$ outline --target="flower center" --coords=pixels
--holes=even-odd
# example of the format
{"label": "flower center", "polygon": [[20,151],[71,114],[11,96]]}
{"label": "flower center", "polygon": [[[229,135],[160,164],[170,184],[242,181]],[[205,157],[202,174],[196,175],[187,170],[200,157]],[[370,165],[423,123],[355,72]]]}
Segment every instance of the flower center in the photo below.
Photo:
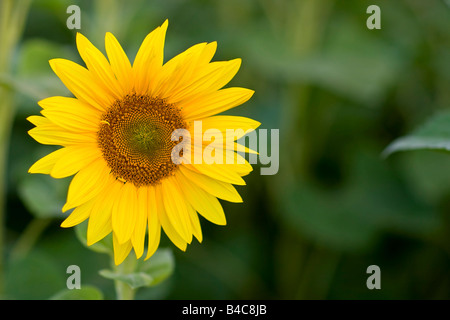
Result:
{"label": "flower center", "polygon": [[130,94],[120,100],[116,100],[106,113],[102,116],[100,129],[97,137],[103,156],[115,177],[121,181],[133,183],[137,187],[156,184],[162,179],[173,173],[177,166],[172,162],[171,155],[172,149],[179,142],[171,140],[171,135],[174,130],[187,127],[179,111],[174,105],[167,104],[163,99],[155,98],[144,95]]}

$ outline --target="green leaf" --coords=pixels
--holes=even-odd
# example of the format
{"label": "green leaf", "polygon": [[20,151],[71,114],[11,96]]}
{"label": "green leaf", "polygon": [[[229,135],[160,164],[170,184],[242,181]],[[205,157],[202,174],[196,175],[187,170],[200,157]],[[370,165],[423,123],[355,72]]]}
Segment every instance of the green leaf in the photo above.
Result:
{"label": "green leaf", "polygon": [[359,28],[354,28],[353,24],[345,19],[337,19],[332,22],[336,27],[335,31],[325,47],[307,54],[300,54],[289,47],[285,41],[280,41],[279,37],[273,36],[271,32],[261,32],[261,27],[249,28],[233,38],[233,42],[238,41],[246,55],[246,61],[268,78],[272,78],[277,81],[285,81],[291,83],[302,83],[311,84],[340,95],[367,106],[380,105],[391,87],[395,85],[405,66],[407,58],[400,59],[394,49],[390,46],[375,37],[368,35],[366,31]]}
{"label": "green leaf", "polygon": [[24,257],[19,259],[14,259],[7,261],[5,279],[5,290],[8,299],[30,300],[41,299],[46,299],[61,288],[66,282],[66,276],[60,262],[56,260],[53,256],[49,255],[43,251],[33,250]]}
{"label": "green leaf", "polygon": [[303,237],[323,246],[344,252],[365,252],[375,245],[384,231],[395,232],[417,236],[427,236],[436,232],[439,222],[436,212],[418,199],[397,178],[392,176],[391,170],[386,162],[380,160],[375,152],[359,149],[359,153],[355,153],[349,164],[349,170],[345,178],[345,183],[339,189],[327,190],[298,182],[278,188],[283,201],[280,205],[280,217],[285,226]]}
{"label": "green leaf", "polygon": [[73,290],[66,289],[62,290],[51,297],[50,296],[50,300],[103,300],[103,295],[101,291],[95,287],[91,286],[84,286],[79,289],[71,289]]}
{"label": "green leaf", "polygon": [[68,93],[59,79],[53,73],[49,65],[48,61],[56,57],[71,57],[75,58],[71,51],[56,43],[41,39],[29,39],[22,44],[18,52],[18,60],[17,71],[14,76],[0,72],[0,83],[34,100],[40,100],[53,93],[57,92],[59,94]]}
{"label": "green leaf", "polygon": [[42,77],[30,79],[31,78],[22,78],[14,77],[4,73],[0,73],[0,85],[4,86],[10,89],[20,93],[28,97],[33,100],[40,100],[48,96],[47,90],[43,90],[42,86],[48,82],[53,81],[46,77]]}
{"label": "green leaf", "polygon": [[104,238],[96,243],[89,246],[87,244],[87,237],[88,221],[84,221],[84,222],[79,224],[75,226],[75,232],[77,237],[82,244],[87,248],[93,251],[101,253],[106,253],[112,255],[113,253],[112,235],[110,234],[109,234]]}
{"label": "green leaf", "polygon": [[319,86],[336,93],[355,100],[359,103],[366,104],[373,104],[373,100],[379,100],[395,77],[397,66],[392,66],[386,62],[375,58],[365,57],[355,54],[340,54],[336,55],[326,54],[316,54],[311,56],[300,59],[279,59],[277,63],[272,63],[271,67],[274,74],[281,74],[285,80],[292,82],[305,82]]}
{"label": "green leaf", "polygon": [[450,162],[447,153],[439,152],[419,152],[411,152],[405,157],[400,157],[396,160],[400,163],[398,167],[411,189],[414,193],[415,199],[423,199],[428,203],[441,203],[447,196],[450,189]]}
{"label": "green leaf", "polygon": [[149,275],[143,272],[139,272],[126,274],[122,274],[108,270],[104,269],[99,271],[100,275],[108,279],[121,281],[127,283],[131,288],[135,289],[141,287],[146,287],[151,286],[153,282],[153,278]]}
{"label": "green leaf", "polygon": [[285,199],[280,217],[285,226],[302,236],[324,246],[347,252],[362,252],[371,246],[377,235],[377,228],[366,220],[361,214],[361,209],[356,206],[346,195],[329,193],[312,187],[297,185],[286,187],[286,191]]}
{"label": "green leaf", "polygon": [[134,272],[126,273],[127,272],[122,273],[119,271],[113,271],[105,269],[99,271],[100,275],[108,279],[121,281],[127,283],[131,288],[135,289],[141,287],[148,287],[157,285],[169,277],[173,272],[175,263],[171,249],[158,249],[152,257],[147,260],[139,260],[136,265]]}
{"label": "green leaf", "polygon": [[429,119],[426,123],[408,135],[397,139],[390,144],[383,152],[382,155],[386,157],[395,152],[413,150],[435,150],[448,152],[450,149],[450,112],[445,112],[437,114]]}
{"label": "green leaf", "polygon": [[355,154],[351,163],[352,171],[349,175],[347,186],[344,188],[347,201],[352,203],[353,208],[359,211],[359,215],[361,219],[375,227],[379,231],[397,232],[403,234],[409,234],[419,237],[423,236],[427,237],[435,232],[439,226],[439,217],[436,211],[412,192],[410,184],[392,175],[392,168],[385,161],[381,161],[375,152],[370,151],[370,153],[361,149],[359,154]]}
{"label": "green leaf", "polygon": [[152,285],[156,285],[160,283],[169,277],[173,272],[175,265],[175,263],[172,251],[169,249],[158,249],[152,257],[145,261],[140,261],[139,270],[148,274],[152,276],[153,280]]}
{"label": "green leaf", "polygon": [[19,53],[20,62],[17,72],[21,75],[27,75],[47,73],[52,74],[48,61],[56,57],[66,55],[71,52],[59,44],[43,39],[32,38],[27,40],[21,45]]}
{"label": "green leaf", "polygon": [[30,212],[35,216],[39,218],[57,217],[62,218],[64,217],[61,212],[61,208],[64,206],[65,200],[68,181],[63,179],[54,179],[46,175],[29,175],[19,182],[18,187],[18,194],[22,201]]}

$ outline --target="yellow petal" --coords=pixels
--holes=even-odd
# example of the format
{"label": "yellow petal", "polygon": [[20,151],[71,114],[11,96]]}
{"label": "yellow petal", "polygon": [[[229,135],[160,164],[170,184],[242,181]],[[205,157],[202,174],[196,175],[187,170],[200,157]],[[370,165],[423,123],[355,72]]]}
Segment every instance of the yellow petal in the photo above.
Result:
{"label": "yellow petal", "polygon": [[226,166],[231,168],[232,166],[232,170],[239,174],[241,176],[245,176],[249,174],[253,169],[251,164],[243,157],[239,154],[234,152],[233,156],[233,160],[228,159],[227,157],[226,161],[229,161],[234,164],[227,164]]}
{"label": "yellow petal", "polygon": [[172,103],[172,97],[178,92],[188,85],[192,80],[193,73],[198,71],[198,61],[207,45],[206,43],[201,43],[193,46],[183,54],[183,53],[174,58],[164,65],[164,69],[161,71],[161,75],[165,76],[164,81],[160,85],[161,95],[165,97],[169,103]]}
{"label": "yellow petal", "polygon": [[185,87],[178,94],[171,94],[168,100],[171,103],[177,103],[210,93],[219,90],[233,78],[239,69],[241,63],[241,59],[233,59],[235,60],[214,62],[209,64],[202,70],[197,71],[196,77],[190,81],[189,85]]}
{"label": "yellow petal", "polygon": [[154,187],[155,191],[155,195],[157,206],[157,212],[159,220],[164,231],[168,237],[180,250],[185,251],[187,246],[187,244],[174,228],[167,215],[165,211],[163,200],[163,194],[161,188],[161,184],[158,184]]}
{"label": "yellow petal", "polygon": [[[184,96],[187,90],[196,80],[201,71],[206,67],[216,51],[217,45],[214,41],[213,43],[201,43],[193,46],[184,53],[181,54],[170,61],[164,66],[165,68],[162,72],[169,73],[165,81],[167,82],[160,84],[164,90],[163,94],[167,99],[168,103],[175,103],[180,100],[180,96]],[[175,65],[174,61],[178,61],[175,67],[170,68],[172,61]]]}
{"label": "yellow petal", "polygon": [[60,145],[69,145],[79,143],[83,143],[96,142],[96,133],[92,132],[87,132],[83,134],[79,134],[69,131],[58,126],[45,117],[35,116],[31,116],[26,119],[36,125],[36,127],[28,131],[28,134],[41,144]]}
{"label": "yellow petal", "polygon": [[244,103],[251,98],[255,91],[248,89],[231,87],[233,88],[227,88],[213,92],[208,92],[203,95],[195,96],[185,100],[180,104],[184,118],[187,121],[197,120],[211,116],[225,111],[235,107]]}
{"label": "yellow petal", "polygon": [[157,202],[156,198],[155,189],[152,185],[147,188],[148,195],[147,202],[148,209],[147,207],[148,217],[148,243],[146,259],[150,258],[156,251],[159,245],[160,240],[161,228],[161,224],[158,217],[157,206]]}
{"label": "yellow petal", "polygon": [[114,102],[114,97],[104,90],[101,85],[98,84],[98,80],[92,77],[91,73],[85,68],[71,61],[64,59],[53,59],[49,61],[51,67],[55,73],[72,93],[79,99],[103,112]]}
{"label": "yellow petal", "polygon": [[92,144],[91,145],[85,144],[87,145],[77,145],[65,147],[66,151],[56,162],[53,168],[50,173],[51,176],[55,178],[62,178],[70,176],[76,173],[87,166],[93,161],[101,157],[102,156],[101,152],[97,146]]}
{"label": "yellow petal", "polygon": [[[231,81],[234,77],[240,68],[242,62],[243,61],[239,58],[227,61],[218,61],[210,63],[205,69],[204,74],[199,76],[199,82],[198,86],[203,85],[201,84],[206,83],[207,90],[212,92],[220,89]],[[203,80],[203,77],[208,79],[207,81]],[[204,88],[201,89],[204,91]]]}
{"label": "yellow petal", "polygon": [[226,146],[224,146],[228,149],[231,149],[237,152],[255,154],[259,154],[258,152],[236,142],[232,145],[234,146],[230,146],[230,144],[226,144]]}
{"label": "yellow petal", "polygon": [[188,205],[188,211],[190,219],[192,231],[197,240],[201,243],[203,239],[201,227],[199,218],[197,213],[195,209],[190,205]]}
{"label": "yellow petal", "polygon": [[112,232],[112,224],[111,222],[112,208],[114,204],[118,197],[120,190],[120,185],[116,183],[112,177],[109,177],[108,184],[110,187],[99,194],[96,198],[90,201],[95,201],[92,210],[89,220],[87,232],[87,246],[91,245],[99,241]]}
{"label": "yellow petal", "polygon": [[217,44],[213,43],[208,44],[204,43],[200,43],[193,46],[182,52],[164,64],[159,74],[157,74],[154,81],[154,85],[152,85],[149,92],[151,95],[158,96],[168,99],[167,101],[171,103],[171,99],[174,94],[189,85],[192,81],[193,75],[208,63],[214,54]]}
{"label": "yellow petal", "polygon": [[236,134],[233,138],[233,142],[234,141],[242,137],[246,134],[254,130],[259,127],[261,123],[255,120],[246,117],[238,116],[222,116],[214,116],[206,118],[202,120],[202,131],[213,129],[219,130],[225,136],[227,132],[231,135],[232,134]]}
{"label": "yellow petal", "polygon": [[77,132],[91,131],[95,132],[98,131],[98,127],[101,116],[101,112],[75,98],[63,97],[56,96],[41,100],[37,103],[44,109],[40,112],[53,123],[65,129]]}
{"label": "yellow petal", "polygon": [[210,62],[214,55],[217,49],[217,42],[215,41],[212,42],[207,44],[201,54],[198,60],[199,66],[206,65]]}
{"label": "yellow petal", "polygon": [[72,227],[79,224],[85,220],[89,217],[92,210],[93,201],[90,201],[86,203],[81,205],[74,209],[72,213],[61,223],[61,227],[66,228]]}
{"label": "yellow petal", "polygon": [[131,239],[132,243],[137,259],[141,257],[144,251],[145,235],[146,230],[147,226],[147,216],[148,212],[147,208],[148,204],[148,192],[147,187],[140,187],[137,191],[137,215],[136,224]]}
{"label": "yellow petal", "polygon": [[221,199],[232,202],[243,202],[239,194],[233,186],[229,183],[224,182],[214,179],[210,177],[190,170],[186,168],[183,165],[178,168],[182,174],[193,183],[212,195]]}
{"label": "yellow petal", "polygon": [[58,160],[64,155],[68,152],[67,151],[66,148],[60,148],[37,161],[29,168],[28,172],[31,173],[35,173],[50,174],[50,173]]}
{"label": "yellow petal", "polygon": [[[105,211],[101,211],[95,214],[93,210],[89,219],[87,238],[87,244],[88,246],[92,245],[101,240],[106,236],[112,232],[111,221],[111,216],[105,213]],[[96,217],[93,219],[94,215]]]}
{"label": "yellow petal", "polygon": [[[216,149],[222,153],[224,158],[222,163],[233,164],[244,164],[246,161],[238,162],[232,159],[236,158],[232,155],[236,152],[242,153],[259,154],[258,152],[247,147],[246,146],[234,141],[226,141],[226,139],[222,141],[217,141],[213,140],[212,142],[205,138],[211,137],[211,134],[205,134],[203,141],[202,139],[203,152],[205,148],[211,149]],[[218,133],[213,133],[213,137]],[[185,150],[188,150],[186,145]],[[191,136],[192,138],[192,133]],[[198,138],[201,139],[203,138]]]}
{"label": "yellow petal", "polygon": [[246,184],[239,174],[233,171],[233,165],[221,164],[189,164],[191,165],[186,164],[185,167],[199,173],[206,175],[214,179],[233,184],[240,185],[244,185]]}
{"label": "yellow petal", "polygon": [[137,214],[137,192],[136,188],[133,184],[129,183],[125,183],[121,189],[119,199],[116,203],[113,209],[112,216],[112,227],[119,243],[124,243],[130,239],[133,232],[136,224]]}
{"label": "yellow petal", "polygon": [[[208,175],[208,171],[215,171],[215,172],[223,170],[222,177],[220,177],[220,171],[219,176],[215,177],[219,180],[235,184],[242,185],[242,180],[238,180],[235,174],[236,174],[242,177],[248,175],[253,169],[251,164],[242,156],[235,152],[223,152],[223,159],[221,163],[214,163],[209,165],[212,161],[217,159],[210,159],[206,154],[204,157],[204,162],[197,165],[193,164],[191,168],[195,168],[198,172],[214,177],[212,172]],[[206,165],[213,169],[204,168]],[[224,176],[229,175],[228,178]],[[206,162],[207,159],[210,162]],[[234,180],[236,182],[230,182]],[[200,168],[201,165],[203,168]]]}
{"label": "yellow petal", "polygon": [[132,248],[132,244],[130,240],[129,240],[124,243],[119,242],[117,237],[113,231],[113,239],[114,257],[114,261],[116,265],[118,265],[122,263],[128,255],[130,252]]}
{"label": "yellow petal", "polygon": [[110,64],[113,71],[122,89],[125,94],[131,91],[132,83],[132,68],[129,60],[121,46],[113,34],[107,32],[105,36],[105,47]]}
{"label": "yellow petal", "polygon": [[166,214],[172,224],[174,228],[181,237],[189,244],[192,240],[192,232],[190,228],[189,216],[186,205],[178,187],[176,180],[172,176],[164,179],[161,188],[163,201]]}
{"label": "yellow petal", "polygon": [[[203,158],[203,162],[197,164],[193,163],[192,165],[197,171],[213,177],[214,172],[218,173],[217,179],[222,181],[229,182],[235,184],[242,185],[243,181],[236,177],[236,174],[241,177],[249,174],[253,169],[251,164],[243,157],[237,153],[233,152],[223,152],[223,159],[221,163],[213,163],[211,162],[218,159],[210,159],[206,154]],[[221,170],[225,171],[221,174],[220,172]],[[207,159],[210,162],[206,162]],[[204,168],[200,168],[201,165]],[[209,173],[207,172],[212,171]]]}
{"label": "yellow petal", "polygon": [[93,161],[90,165],[81,170],[75,175],[70,184],[68,190],[67,201],[63,208],[63,212],[80,205],[88,201],[98,195],[104,188],[108,180],[110,170],[107,166],[103,159],[98,159]]}
{"label": "yellow petal", "polygon": [[161,26],[157,28],[149,34],[147,36],[144,40],[139,49],[133,64],[133,71],[135,80],[134,85],[135,91],[139,94],[146,94],[150,84],[155,75],[159,73],[163,63],[164,44],[166,31],[168,26],[168,19]]}
{"label": "yellow petal", "polygon": [[190,203],[194,209],[200,213],[205,218],[213,223],[220,225],[226,225],[226,218],[222,207],[220,203],[216,197],[205,191],[187,178],[185,175],[176,173],[176,178],[180,185],[184,193],[185,197]]}
{"label": "yellow petal", "polygon": [[87,67],[94,77],[98,79],[98,84],[107,92],[116,99],[120,99],[122,97],[123,93],[122,89],[115,76],[110,65],[104,55],[84,36],[80,33],[77,33],[76,40],[78,50]]}
{"label": "yellow petal", "polygon": [[49,124],[49,120],[47,118],[40,116],[33,115],[26,118],[26,120],[27,120],[37,127],[38,126],[48,125]]}

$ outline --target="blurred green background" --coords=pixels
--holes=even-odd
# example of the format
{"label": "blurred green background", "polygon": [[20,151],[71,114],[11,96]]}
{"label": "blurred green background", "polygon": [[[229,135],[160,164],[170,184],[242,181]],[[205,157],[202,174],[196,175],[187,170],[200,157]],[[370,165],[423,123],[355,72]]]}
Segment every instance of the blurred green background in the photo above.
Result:
{"label": "blurred green background", "polygon": [[[0,146],[8,151],[4,184],[5,207],[3,241],[3,287],[1,297],[12,299],[47,299],[66,287],[66,268],[73,263],[81,267],[81,284],[97,286],[106,299],[115,299],[113,283],[98,274],[98,270],[110,267],[108,256],[89,251],[77,239],[73,230],[58,227],[64,217],[61,212],[70,179],[56,180],[44,175],[28,175],[27,170],[35,161],[56,148],[38,144],[26,132],[33,127],[24,118],[39,112],[37,100],[54,95],[70,95],[47,64],[50,58],[65,58],[81,63],[75,44],[76,30],[66,28],[67,6],[75,4],[81,8],[81,31],[104,53],[104,35],[107,30],[114,33],[132,60],[145,36],[168,17],[169,27],[166,38],[165,61],[198,42],[219,41],[215,60],[244,59],[240,71],[229,85],[254,89],[256,93],[250,102],[226,113],[248,116],[262,122],[261,129],[280,129],[280,166],[277,175],[261,177],[259,164],[246,179],[247,187],[237,187],[245,202],[241,204],[223,203],[228,222],[226,227],[215,226],[202,219],[203,243],[194,242],[182,253],[163,236],[161,247],[172,248],[176,266],[172,277],[157,286],[138,291],[139,299],[450,299],[450,158],[448,154],[429,151],[402,152],[383,158],[380,154],[393,140],[410,132],[431,116],[450,107],[450,3],[442,0],[370,0],[262,0],[74,1],[33,0],[24,19],[22,34],[8,47],[2,42],[0,68],[1,110],[10,109],[10,119],[2,121]],[[374,3],[381,8],[381,30],[368,30],[366,8]],[[381,270],[381,290],[368,290],[366,268],[377,264]]]}

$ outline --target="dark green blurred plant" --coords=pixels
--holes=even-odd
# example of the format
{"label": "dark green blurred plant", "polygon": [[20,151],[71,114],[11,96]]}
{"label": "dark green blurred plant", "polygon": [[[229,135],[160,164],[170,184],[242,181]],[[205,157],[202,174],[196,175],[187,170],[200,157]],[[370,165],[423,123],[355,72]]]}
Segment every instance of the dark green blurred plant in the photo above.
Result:
{"label": "dark green blurred plant", "polygon": [[14,51],[20,39],[30,4],[30,0],[15,1],[3,0],[0,5],[0,104],[0,297],[4,296],[4,264],[3,260],[4,254],[4,241],[5,237],[4,233],[6,182],[7,163],[9,143],[12,125],[15,114],[15,107],[10,80],[12,77],[12,60]]}

